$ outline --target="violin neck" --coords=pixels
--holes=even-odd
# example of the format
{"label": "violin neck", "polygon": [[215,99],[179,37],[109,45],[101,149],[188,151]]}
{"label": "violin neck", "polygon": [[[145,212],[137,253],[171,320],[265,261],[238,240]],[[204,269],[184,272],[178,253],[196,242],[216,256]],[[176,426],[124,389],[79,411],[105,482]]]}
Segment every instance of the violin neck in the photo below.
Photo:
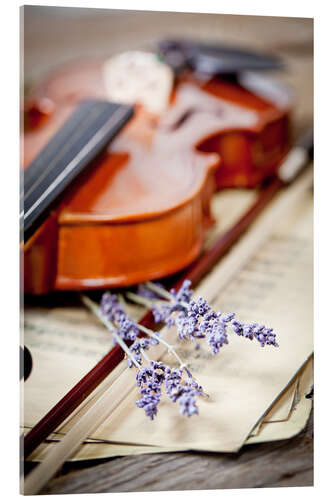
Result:
{"label": "violin neck", "polygon": [[81,103],[71,116],[30,165],[24,174],[23,191],[20,197],[20,226],[21,240],[27,241],[46,218],[51,210],[71,183],[82,173],[118,133],[133,115],[133,107],[99,100],[89,101]]}

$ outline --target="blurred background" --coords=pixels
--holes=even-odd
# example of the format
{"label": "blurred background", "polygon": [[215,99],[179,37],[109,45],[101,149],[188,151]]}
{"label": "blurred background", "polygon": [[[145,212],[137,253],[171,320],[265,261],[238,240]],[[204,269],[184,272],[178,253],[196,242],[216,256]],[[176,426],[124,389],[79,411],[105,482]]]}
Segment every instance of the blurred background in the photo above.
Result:
{"label": "blurred background", "polygon": [[154,50],[159,39],[172,36],[195,38],[204,41],[220,41],[231,45],[268,52],[281,56],[287,65],[287,71],[275,76],[279,79],[290,84],[295,89],[296,99],[294,118],[297,131],[305,130],[312,122],[313,110],[313,19],[212,14],[114,10],[33,6],[21,7],[21,36],[23,60],[22,83],[28,87],[36,81],[44,74],[60,64],[80,57],[110,55],[127,50],[138,49]]}

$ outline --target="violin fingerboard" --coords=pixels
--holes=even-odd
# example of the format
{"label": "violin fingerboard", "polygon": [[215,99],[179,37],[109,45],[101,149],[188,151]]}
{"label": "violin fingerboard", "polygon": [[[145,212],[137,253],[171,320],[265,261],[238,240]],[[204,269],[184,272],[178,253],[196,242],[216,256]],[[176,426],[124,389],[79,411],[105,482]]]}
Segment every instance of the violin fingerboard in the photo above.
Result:
{"label": "violin fingerboard", "polygon": [[21,237],[26,241],[46,218],[65,190],[91,163],[120,131],[133,115],[133,110],[131,106],[117,104],[109,102],[97,101],[84,101],[79,106],[27,169],[24,175],[24,188],[20,198],[21,207],[20,218],[20,225]]}

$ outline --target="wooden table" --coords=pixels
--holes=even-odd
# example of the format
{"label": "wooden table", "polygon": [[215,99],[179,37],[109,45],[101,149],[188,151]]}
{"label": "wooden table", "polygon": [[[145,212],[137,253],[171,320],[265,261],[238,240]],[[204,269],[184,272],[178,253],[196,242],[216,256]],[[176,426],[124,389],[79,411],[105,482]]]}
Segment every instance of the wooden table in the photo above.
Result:
{"label": "wooden table", "polygon": [[[24,7],[25,37],[24,85],[37,79],[45,72],[61,63],[80,56],[110,54],[120,51],[151,46],[161,37],[178,35],[218,40],[256,49],[274,52],[286,61],[288,68],[287,72],[277,77],[295,88],[296,104],[294,114],[295,134],[299,134],[312,123],[313,109],[313,23],[311,19],[280,18],[194,14],[142,12],[44,7]],[[246,446],[237,454],[185,452],[135,456],[65,464],[57,476],[42,490],[42,494],[180,490],[294,486],[313,486],[313,419],[312,414],[306,427],[299,435],[289,440]]]}
{"label": "wooden table", "polygon": [[122,457],[100,462],[95,461],[76,464],[65,464],[59,476],[50,481],[40,493],[47,494],[149,491],[219,489],[307,486],[313,486],[313,420],[311,415],[305,430],[292,439],[257,445],[247,445],[237,454],[185,452]]}

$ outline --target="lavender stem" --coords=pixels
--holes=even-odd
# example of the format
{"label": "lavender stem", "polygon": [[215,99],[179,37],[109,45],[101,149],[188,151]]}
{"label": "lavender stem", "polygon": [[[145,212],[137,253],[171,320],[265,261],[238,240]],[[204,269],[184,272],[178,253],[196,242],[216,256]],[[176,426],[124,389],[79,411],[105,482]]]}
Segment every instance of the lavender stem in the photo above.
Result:
{"label": "lavender stem", "polygon": [[138,328],[149,336],[155,339],[167,347],[168,351],[170,351],[174,356],[177,360],[181,368],[187,367],[187,364],[183,362],[172,345],[168,344],[165,340],[154,333],[154,332],[139,324],[138,323]]}
{"label": "lavender stem", "polygon": [[139,363],[135,360],[126,344],[117,333],[116,329],[112,323],[101,313],[100,308],[97,304],[88,297],[84,295],[81,295],[81,300],[98,318],[107,328],[114,336],[117,342],[132,362],[136,367],[136,368],[140,369]]}
{"label": "lavender stem", "polygon": [[148,363],[150,366],[151,361],[147,354],[145,353],[144,349],[141,348],[140,351],[141,354],[145,359]]}
{"label": "lavender stem", "polygon": [[[151,330],[143,326],[144,325],[136,324],[140,330],[161,343],[166,346],[168,350],[172,353],[177,360],[179,364],[181,369],[188,366],[183,362],[172,345],[169,344],[163,339],[157,335]],[[126,292],[126,296],[133,301],[137,300],[143,304],[145,301],[149,306],[151,305],[150,300],[140,296],[131,292]],[[119,296],[119,300],[124,306],[124,302],[122,296]]]}
{"label": "lavender stem", "polygon": [[158,286],[151,282],[146,282],[145,285],[147,288],[151,290],[169,300],[173,300],[173,295],[163,288]]}
{"label": "lavender stem", "polygon": [[[175,300],[172,294],[160,287],[151,282],[146,282],[145,285],[147,288],[162,296],[168,300],[174,302]],[[189,305],[185,302],[181,301],[180,304],[187,309],[188,309]]]}
{"label": "lavender stem", "polygon": [[156,299],[149,299],[141,296],[132,292],[127,292],[125,293],[126,297],[140,305],[147,306],[145,307],[151,308],[152,304],[156,301],[157,302],[160,300]]}

